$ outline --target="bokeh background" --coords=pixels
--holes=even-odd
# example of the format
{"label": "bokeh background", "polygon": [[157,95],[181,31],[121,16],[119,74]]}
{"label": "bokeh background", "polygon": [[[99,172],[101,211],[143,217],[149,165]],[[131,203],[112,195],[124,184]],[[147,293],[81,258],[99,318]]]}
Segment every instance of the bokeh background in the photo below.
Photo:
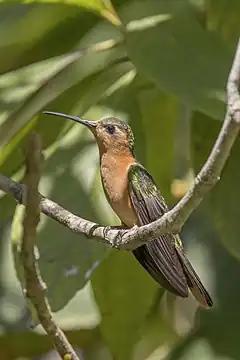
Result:
{"label": "bokeh background", "polygon": [[[109,0],[21,1],[0,1],[0,172],[18,181],[23,181],[25,145],[30,131],[35,130],[42,135],[45,159],[40,188],[42,193],[82,217],[104,224],[119,224],[118,220],[107,204],[102,191],[99,175],[98,152],[93,138],[86,128],[63,119],[41,115],[43,110],[64,112],[94,120],[105,115],[115,115],[128,122],[134,130],[136,155],[152,174],[170,206],[181,198],[206,159],[219,131],[225,112],[225,86],[240,30],[240,0],[114,0],[111,4]],[[164,292],[144,271],[129,252],[112,250],[74,233],[42,215],[38,231],[37,243],[39,247],[41,270],[48,287],[48,296],[55,318],[81,356],[81,360],[220,360],[240,359],[240,220],[240,167],[240,145],[237,139],[221,180],[184,226],[182,237],[188,255],[214,299],[214,308],[209,311],[199,310],[192,298],[182,300]],[[30,330],[35,320],[24,299],[16,273],[13,258],[17,253],[21,231],[22,208],[11,197],[0,194],[0,360],[22,359],[47,360],[59,359],[40,326]]]}

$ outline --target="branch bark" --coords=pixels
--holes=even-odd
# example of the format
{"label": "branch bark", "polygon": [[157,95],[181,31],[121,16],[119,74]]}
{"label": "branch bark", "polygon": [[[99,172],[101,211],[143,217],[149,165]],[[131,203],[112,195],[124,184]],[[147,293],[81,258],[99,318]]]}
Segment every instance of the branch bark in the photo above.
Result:
{"label": "branch bark", "polygon": [[37,134],[33,134],[30,139],[27,149],[26,160],[26,184],[27,190],[24,195],[25,199],[25,215],[23,223],[23,235],[20,254],[23,263],[25,283],[26,288],[24,292],[35,308],[40,322],[52,341],[56,348],[56,349],[63,360],[80,360],[69,343],[61,329],[57,326],[53,320],[50,307],[47,299],[45,295],[46,287],[41,277],[37,257],[37,248],[35,244],[36,234],[36,230],[40,217],[40,197],[38,191],[38,184],[40,179],[41,169],[41,142],[40,138]]}
{"label": "branch bark", "polygon": [[[40,206],[41,211],[48,216],[77,233],[83,233],[89,236],[95,237],[97,241],[119,249],[132,250],[161,235],[169,233],[178,233],[191,214],[197,207],[205,196],[219,180],[220,176],[240,129],[240,96],[239,92],[240,74],[240,39],[239,41],[227,84],[227,109],[225,119],[218,137],[214,146],[206,162],[199,173],[196,177],[193,185],[183,198],[176,204],[176,206],[165,214],[159,219],[147,225],[137,228],[135,227],[128,230],[118,230],[108,227],[104,227],[76,216],[56,203],[46,198],[41,197]],[[0,175],[0,189],[14,196],[19,202],[23,202],[24,186],[15,182],[7,177]]]}

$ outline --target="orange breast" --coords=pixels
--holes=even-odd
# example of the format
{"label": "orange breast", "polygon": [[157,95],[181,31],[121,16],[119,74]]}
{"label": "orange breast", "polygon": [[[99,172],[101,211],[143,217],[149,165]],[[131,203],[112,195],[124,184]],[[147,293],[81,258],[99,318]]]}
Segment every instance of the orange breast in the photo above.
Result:
{"label": "orange breast", "polygon": [[134,158],[129,156],[118,156],[107,153],[102,155],[101,164],[101,174],[103,186],[107,197],[108,201],[112,208],[121,220],[126,226],[131,227],[138,224],[137,216],[132,206],[131,200],[129,195],[128,178],[128,170],[130,165],[136,162]]}

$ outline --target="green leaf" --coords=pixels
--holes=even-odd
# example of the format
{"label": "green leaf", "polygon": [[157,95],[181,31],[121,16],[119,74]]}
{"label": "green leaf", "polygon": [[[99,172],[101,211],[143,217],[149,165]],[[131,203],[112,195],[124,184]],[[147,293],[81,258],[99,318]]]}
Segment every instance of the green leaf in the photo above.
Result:
{"label": "green leaf", "polygon": [[[91,14],[84,14],[81,8],[62,4],[20,4],[5,2],[0,6],[0,46],[1,56],[0,73],[2,74],[8,71],[15,70],[34,62],[50,58],[52,56],[61,55],[67,51],[72,51],[72,47],[77,43],[96,22],[96,18]],[[68,36],[66,41],[66,35]]]}
{"label": "green leaf", "polygon": [[[215,230],[215,224],[211,222],[211,219],[203,203],[189,220],[185,227],[185,232],[188,233],[189,240],[187,246],[196,262],[200,261],[205,281],[214,301],[214,306],[211,310],[205,311],[199,311],[195,319],[194,330],[189,332],[187,336],[175,348],[168,357],[169,360],[200,360],[204,358],[213,360],[222,359],[239,359],[239,339],[238,335],[239,319],[238,315],[240,296],[240,288],[237,286],[240,272],[240,263],[233,257],[229,253],[221,244],[219,237],[222,233]],[[189,308],[185,308],[185,316],[189,319]],[[224,206],[224,201],[221,205]]]}
{"label": "green leaf", "polygon": [[[104,17],[115,25],[120,25],[120,22],[116,13],[112,5],[110,0],[68,0],[63,2],[68,5],[74,5],[85,8],[85,9],[90,10]],[[56,0],[42,0],[41,3],[59,3],[62,1]],[[26,3],[31,3],[36,1],[34,0],[24,0],[21,2]]]}
{"label": "green leaf", "polygon": [[[99,14],[101,14],[104,10],[109,9],[111,9],[111,2],[108,0],[69,0],[65,1],[57,0],[41,0],[40,3],[42,4],[55,3],[59,4],[63,3],[69,5],[75,5],[95,12]],[[29,4],[30,3],[36,3],[36,1],[34,0],[20,0],[19,3]],[[5,1],[0,1],[3,2]]]}
{"label": "green leaf", "polygon": [[131,253],[122,251],[112,251],[112,253],[105,259],[94,273],[91,280],[95,298],[99,307],[102,318],[100,326],[101,333],[103,338],[113,354],[115,360],[130,360],[134,345],[140,337],[140,328],[143,324],[156,296],[159,287],[141,267],[134,258]]}
{"label": "green leaf", "polygon": [[226,42],[229,47],[230,43],[234,47],[236,46],[236,42],[239,36],[240,30],[240,24],[239,20],[240,16],[240,2],[237,0],[205,0],[206,8],[207,22],[209,29],[213,30],[217,30],[218,32]]}
{"label": "green leaf", "polygon": [[[240,257],[240,245],[239,240],[240,224],[239,220],[240,216],[240,210],[239,206],[240,198],[240,194],[238,190],[240,181],[239,163],[240,147],[239,141],[236,142],[230,155],[220,180],[204,201],[207,207],[209,215],[213,220],[216,228],[223,243],[230,252],[239,259]],[[192,141],[194,165],[196,171],[199,171],[204,162],[206,161],[210,151],[216,140],[220,129],[220,124],[201,114],[196,113],[192,123]]]}
{"label": "green leaf", "polygon": [[[225,108],[224,104],[225,98],[224,88],[231,62],[231,52],[225,44],[215,34],[205,31],[195,17],[187,1],[150,1],[135,3],[135,12],[127,26],[126,43],[129,56],[139,72],[145,76],[161,90],[176,96],[189,106],[219,119],[223,118]],[[129,15],[126,15],[126,21],[123,13],[122,17],[125,24],[129,19]],[[132,15],[134,6],[129,5],[129,11]]]}
{"label": "green leaf", "polygon": [[102,72],[98,74],[98,75],[94,80],[89,82],[89,88],[87,89],[82,88],[82,93],[79,97],[74,107],[74,111],[80,115],[85,113],[90,107],[93,103],[98,104],[103,104],[102,100],[103,98],[112,99],[109,95],[109,91],[117,85],[121,78],[128,76],[132,71],[133,67],[130,61],[124,61],[124,58],[122,63],[116,65],[110,66]]}
{"label": "green leaf", "polygon": [[6,144],[12,136],[28,122],[34,116],[36,112],[41,110],[45,106],[65,91],[91,74],[103,69],[112,62],[119,60],[122,56],[122,49],[116,46],[116,42],[111,40],[96,45],[84,51],[77,51],[67,56],[65,56],[55,74],[48,79],[39,89],[26,100],[24,104],[3,123],[0,129],[1,133],[0,138],[0,145],[2,146]]}
{"label": "green leaf", "polygon": [[1,303],[0,314],[0,334],[11,331],[19,331],[25,328],[26,324],[27,312],[25,301],[23,298],[19,283],[16,278],[14,265],[13,260],[11,243],[10,239],[11,227],[11,221],[4,221],[1,216],[0,229],[0,252],[1,256],[0,261],[0,282],[1,286],[0,299]]}
{"label": "green leaf", "polygon": [[[72,4],[89,9],[99,12],[104,9],[104,1],[98,0],[66,0],[68,1],[63,1],[68,4]],[[44,0],[40,2],[43,3],[58,3],[62,1],[56,0]],[[35,2],[34,0],[23,0],[23,3],[30,3]]]}
{"label": "green leaf", "polygon": [[[178,339],[178,337],[171,326],[167,323],[162,315],[159,310],[159,298],[157,298],[156,305],[153,309],[152,313],[148,316],[142,327],[141,332],[141,340],[137,344],[134,350],[133,360],[148,360],[159,359],[165,351],[166,347],[170,347],[170,346],[175,344]],[[159,356],[157,356],[159,350]]]}
{"label": "green leaf", "polygon": [[171,200],[171,195],[170,191],[173,178],[174,164],[174,147],[173,147],[176,131],[176,121],[178,117],[179,107],[180,109],[177,99],[169,95],[164,94],[155,88],[149,88],[151,89],[140,90],[137,96],[143,120],[146,145],[146,166],[154,178],[158,186],[162,193],[167,199]]}
{"label": "green leaf", "polygon": [[[108,69],[99,71],[87,77],[63,93],[49,105],[54,109],[68,113],[78,113],[80,116],[99,100],[103,95],[105,91],[117,81],[119,77],[128,72],[131,68],[130,62],[126,63],[109,65]],[[58,120],[43,116],[34,119],[34,120],[27,123],[24,127],[7,145],[2,152],[0,159],[2,172],[11,176],[24,161],[24,149],[26,138],[33,128],[40,134],[43,140],[43,145],[45,149],[52,144],[61,133],[65,127],[66,121],[60,118]],[[30,97],[29,103],[25,100],[27,103],[24,110],[31,108],[32,102]],[[55,126],[50,126],[51,122]],[[19,114],[17,110],[15,114]],[[17,149],[19,151],[13,151]]]}

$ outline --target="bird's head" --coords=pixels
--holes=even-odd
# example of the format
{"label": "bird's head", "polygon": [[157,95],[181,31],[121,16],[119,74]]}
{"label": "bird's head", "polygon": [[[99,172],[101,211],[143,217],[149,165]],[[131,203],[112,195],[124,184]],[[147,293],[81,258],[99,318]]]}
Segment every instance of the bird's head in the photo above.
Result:
{"label": "bird's head", "polygon": [[49,114],[51,115],[64,117],[84,125],[89,128],[95,137],[99,147],[101,154],[110,149],[116,152],[122,152],[126,150],[133,152],[134,142],[134,137],[131,129],[129,125],[123,121],[115,117],[104,117],[97,121],[91,121],[82,119],[78,117],[56,112],[51,112],[45,111],[44,114]]}

